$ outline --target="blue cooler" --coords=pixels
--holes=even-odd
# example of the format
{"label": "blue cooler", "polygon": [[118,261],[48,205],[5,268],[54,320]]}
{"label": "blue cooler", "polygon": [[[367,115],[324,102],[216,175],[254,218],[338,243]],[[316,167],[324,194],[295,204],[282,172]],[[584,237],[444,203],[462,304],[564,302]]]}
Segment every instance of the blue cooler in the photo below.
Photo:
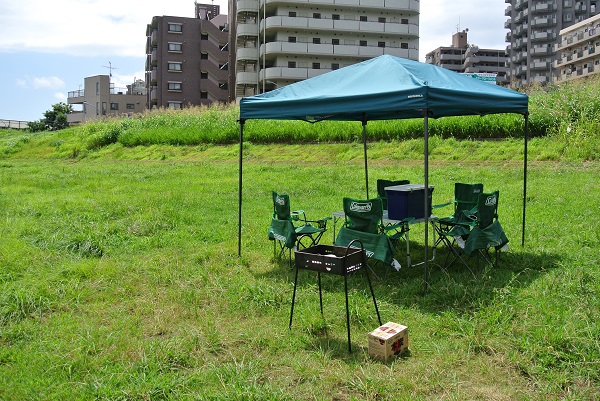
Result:
{"label": "blue cooler", "polygon": [[[394,220],[402,220],[408,217],[412,217],[416,219],[420,219],[424,218],[424,206],[425,186],[418,184],[401,185],[385,187],[388,207],[388,218]],[[429,201],[429,215],[431,215],[432,199],[433,186],[429,186],[428,197]]]}

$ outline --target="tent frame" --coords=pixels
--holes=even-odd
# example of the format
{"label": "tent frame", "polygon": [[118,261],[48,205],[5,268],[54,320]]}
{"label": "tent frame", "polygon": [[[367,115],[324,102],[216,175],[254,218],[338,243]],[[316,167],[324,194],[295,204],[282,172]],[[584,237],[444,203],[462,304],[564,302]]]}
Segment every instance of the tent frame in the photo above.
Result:
{"label": "tent frame", "polygon": [[[238,258],[242,255],[241,245],[242,231],[242,199],[243,177],[243,130],[246,119],[239,119],[240,130],[239,137],[239,157],[238,208]],[[528,112],[524,116],[524,161],[522,223],[522,232],[521,245],[524,246],[525,242],[527,185],[528,121]],[[429,246],[429,213],[426,212],[429,210],[429,200],[427,196],[424,197],[424,211],[425,221],[424,240],[425,244],[424,249],[424,290],[427,291],[429,284],[429,269],[428,264],[429,260],[428,256]],[[422,111],[424,123],[424,187],[429,188],[429,149],[428,145],[429,135],[429,111],[426,109]],[[366,189],[366,198],[369,198],[368,177],[367,140],[367,133],[366,129],[367,121],[366,115],[363,112],[362,128],[364,161]]]}

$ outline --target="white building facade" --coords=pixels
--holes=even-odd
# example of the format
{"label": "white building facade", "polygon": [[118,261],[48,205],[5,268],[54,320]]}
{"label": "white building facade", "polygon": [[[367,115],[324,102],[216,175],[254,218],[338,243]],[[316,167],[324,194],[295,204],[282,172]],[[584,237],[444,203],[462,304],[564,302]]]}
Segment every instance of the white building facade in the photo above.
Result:
{"label": "white building facade", "polygon": [[556,46],[556,50],[558,57],[554,64],[558,72],[554,80],[556,82],[560,82],[589,76],[600,73],[600,15],[597,15],[560,31],[560,40]]}
{"label": "white building facade", "polygon": [[235,53],[236,98],[255,95],[381,55],[388,54],[418,61],[419,49],[419,23],[420,1],[414,0],[231,0],[230,7],[235,7],[231,13],[230,26],[236,29],[230,29],[230,43],[236,43],[231,48]]}

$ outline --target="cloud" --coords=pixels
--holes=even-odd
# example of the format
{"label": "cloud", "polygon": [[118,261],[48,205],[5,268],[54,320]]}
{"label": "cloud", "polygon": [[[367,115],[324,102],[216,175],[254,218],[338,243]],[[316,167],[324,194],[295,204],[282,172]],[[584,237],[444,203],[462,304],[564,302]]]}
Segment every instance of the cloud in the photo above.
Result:
{"label": "cloud", "polygon": [[58,89],[64,87],[65,83],[63,80],[57,77],[34,77],[32,80],[32,84],[35,89]]}
{"label": "cloud", "polygon": [[60,101],[66,103],[67,99],[67,95],[64,95],[66,94],[60,92],[56,92],[53,97]]}
{"label": "cloud", "polygon": [[[141,8],[138,2],[115,0],[55,0],[51,2],[44,0],[30,0],[26,2],[12,2],[5,0],[0,0],[0,24],[3,32],[0,36],[0,52],[19,51],[30,51],[50,53],[57,53],[74,56],[97,56],[102,55],[135,56],[144,57],[146,41],[146,25],[151,23],[153,15],[172,15],[192,18],[194,14],[194,2],[165,2],[161,0],[147,0]],[[222,13],[226,12],[226,1],[220,0]]]}

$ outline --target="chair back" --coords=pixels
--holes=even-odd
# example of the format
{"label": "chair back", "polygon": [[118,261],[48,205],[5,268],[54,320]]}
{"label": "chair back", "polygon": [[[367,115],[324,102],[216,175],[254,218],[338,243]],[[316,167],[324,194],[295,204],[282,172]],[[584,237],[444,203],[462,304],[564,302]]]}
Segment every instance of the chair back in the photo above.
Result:
{"label": "chair back", "polygon": [[410,180],[393,180],[377,179],[377,192],[378,196],[382,199],[383,207],[384,210],[387,210],[387,195],[385,189],[385,187],[410,184]]}
{"label": "chair back", "polygon": [[481,193],[483,193],[483,184],[479,183],[475,184],[455,183],[455,190],[454,194],[455,198],[455,216],[456,216],[463,211],[468,211],[476,207],[478,203],[478,198]]}
{"label": "chair back", "polygon": [[498,218],[497,211],[498,205],[499,191],[495,191],[491,193],[481,193],[478,198],[477,207],[477,224],[479,228],[483,229],[489,226]]}
{"label": "chair back", "polygon": [[285,194],[279,194],[272,190],[273,204],[274,209],[273,214],[273,218],[279,220],[291,220],[291,213],[289,195]]}
{"label": "chair back", "polygon": [[383,204],[381,198],[377,197],[372,199],[363,200],[359,200],[351,198],[343,198],[343,204],[346,221],[345,225],[346,227],[354,230],[376,234],[380,232],[380,228],[383,216]]}

